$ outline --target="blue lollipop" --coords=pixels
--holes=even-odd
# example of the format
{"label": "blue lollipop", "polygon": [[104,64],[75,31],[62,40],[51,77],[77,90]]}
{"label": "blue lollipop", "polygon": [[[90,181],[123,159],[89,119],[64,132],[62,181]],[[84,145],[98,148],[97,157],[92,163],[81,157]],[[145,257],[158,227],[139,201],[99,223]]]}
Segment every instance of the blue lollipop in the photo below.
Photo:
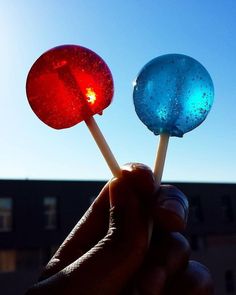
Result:
{"label": "blue lollipop", "polygon": [[214,88],[212,80],[206,69],[196,60],[188,56],[180,54],[168,54],[156,58],[152,60],[143,67],[138,76],[135,82],[133,96],[136,113],[142,122],[156,135],[160,135],[160,143],[154,170],[158,182],[160,183],[168,144],[169,136],[173,136],[182,137],[185,133],[190,131],[198,126],[204,121],[212,106],[214,95]]}

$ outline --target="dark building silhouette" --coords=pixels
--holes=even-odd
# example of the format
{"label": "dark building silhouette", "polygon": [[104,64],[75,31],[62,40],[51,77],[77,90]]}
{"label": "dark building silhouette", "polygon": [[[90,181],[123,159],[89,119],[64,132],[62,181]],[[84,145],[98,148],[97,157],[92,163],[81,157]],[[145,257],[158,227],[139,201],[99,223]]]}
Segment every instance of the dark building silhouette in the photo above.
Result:
{"label": "dark building silhouette", "polygon": [[[40,271],[86,210],[106,182],[100,181],[51,181],[17,180],[0,180],[0,295],[21,295],[37,278]],[[190,203],[190,215],[186,234],[192,247],[192,257],[208,266],[214,278],[216,287],[216,295],[236,294],[236,190],[236,184],[181,183],[172,183],[178,187],[188,196]]]}

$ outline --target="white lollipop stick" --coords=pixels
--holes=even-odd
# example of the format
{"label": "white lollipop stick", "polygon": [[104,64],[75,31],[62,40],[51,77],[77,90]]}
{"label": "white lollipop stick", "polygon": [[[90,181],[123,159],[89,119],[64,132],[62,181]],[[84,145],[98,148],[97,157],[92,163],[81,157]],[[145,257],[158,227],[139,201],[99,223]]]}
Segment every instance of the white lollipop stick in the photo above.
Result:
{"label": "white lollipop stick", "polygon": [[119,177],[121,174],[121,170],[118,163],[117,162],[105,139],[96,122],[94,118],[91,116],[89,119],[85,120],[85,122],[91,133],[99,148],[109,167],[114,177]]}
{"label": "white lollipop stick", "polygon": [[[161,134],[160,135],[160,140],[159,145],[157,151],[154,168],[154,176],[156,180],[157,187],[157,191],[159,189],[161,182],[164,166],[169,139],[169,135],[165,133]],[[151,218],[149,222],[148,239],[148,244],[150,244],[153,230],[153,221]]]}
{"label": "white lollipop stick", "polygon": [[161,134],[160,135],[160,139],[159,146],[157,152],[154,168],[154,176],[155,176],[158,188],[160,187],[163,172],[165,161],[168,146],[169,138],[169,134],[165,133]]}

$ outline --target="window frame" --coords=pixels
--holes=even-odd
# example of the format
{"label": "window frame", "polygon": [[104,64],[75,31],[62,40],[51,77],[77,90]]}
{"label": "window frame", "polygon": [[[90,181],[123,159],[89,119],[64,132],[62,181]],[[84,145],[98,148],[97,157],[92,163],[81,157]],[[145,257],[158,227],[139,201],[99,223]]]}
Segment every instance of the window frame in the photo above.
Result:
{"label": "window frame", "polygon": [[11,250],[0,250],[0,274],[2,273],[6,273],[15,272],[16,270],[16,254],[17,256],[16,250],[9,249]]}
{"label": "window frame", "polygon": [[[56,196],[46,195],[48,196],[44,196],[43,201],[43,217],[44,229],[49,231],[58,229],[58,197]],[[50,204],[45,204],[45,201],[50,199],[55,201],[55,204],[53,204],[53,207],[49,209],[45,207],[49,205],[50,207]]]}
{"label": "window frame", "polygon": [[0,196],[0,202],[1,204],[1,200],[9,200],[10,202],[10,208],[5,211],[7,212],[2,211],[0,206],[0,220],[2,217],[2,222],[0,222],[0,233],[8,232],[12,232],[13,228],[13,199],[12,197],[4,196]]}

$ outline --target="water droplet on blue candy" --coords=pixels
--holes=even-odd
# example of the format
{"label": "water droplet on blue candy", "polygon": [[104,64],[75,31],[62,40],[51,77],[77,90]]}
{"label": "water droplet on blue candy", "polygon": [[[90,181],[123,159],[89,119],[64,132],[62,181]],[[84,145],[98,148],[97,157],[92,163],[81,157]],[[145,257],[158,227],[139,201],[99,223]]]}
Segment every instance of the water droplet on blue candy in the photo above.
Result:
{"label": "water droplet on blue candy", "polygon": [[143,67],[138,76],[135,83],[133,96],[136,113],[140,119],[154,134],[167,133],[171,136],[175,136],[182,137],[185,133],[190,131],[195,128],[203,122],[211,109],[214,97],[214,88],[212,80],[206,69],[197,61],[191,57],[179,54],[168,54],[156,58],[152,60]]}

